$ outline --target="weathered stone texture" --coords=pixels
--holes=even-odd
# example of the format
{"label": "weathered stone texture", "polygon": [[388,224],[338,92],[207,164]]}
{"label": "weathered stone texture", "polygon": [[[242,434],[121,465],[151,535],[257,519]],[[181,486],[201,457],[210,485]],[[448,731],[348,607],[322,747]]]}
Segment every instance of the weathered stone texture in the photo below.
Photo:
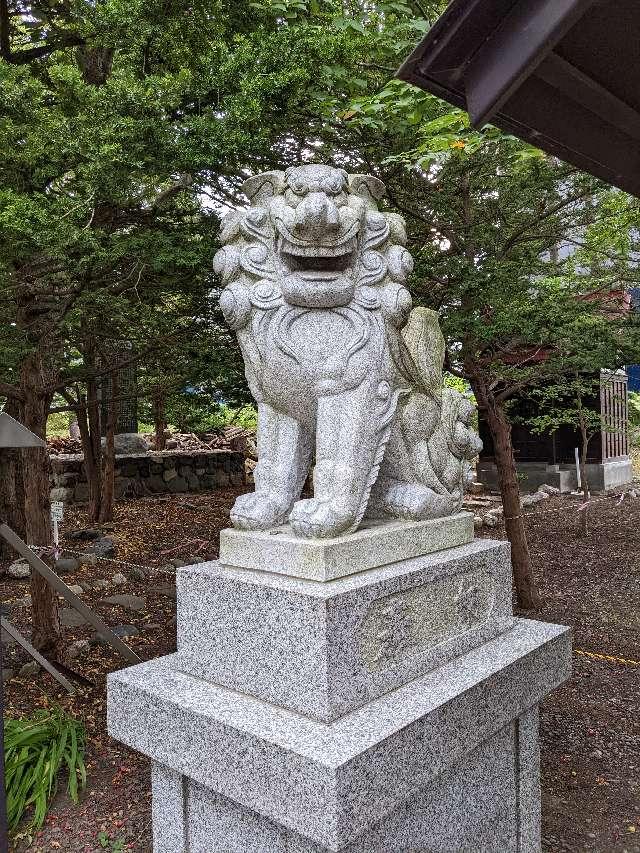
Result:
{"label": "weathered stone texture", "polygon": [[[419,851],[426,831],[441,832],[445,851],[454,851],[454,838],[474,839],[477,820],[486,809],[506,834],[486,849],[492,853],[540,850],[535,803],[530,801],[537,783],[537,764],[530,723],[516,729],[516,722],[571,673],[569,630],[560,626],[517,620],[513,628],[478,648],[328,724],[178,672],[173,656],[154,660],[109,675],[108,728],[112,736],[207,789],[251,811],[260,826],[259,815],[299,835],[323,851],[386,851],[384,832],[404,831]],[[357,844],[379,828],[382,833],[381,848]],[[412,826],[424,808],[434,811],[434,824]],[[528,827],[533,836],[518,848],[517,826]],[[463,809],[466,783],[480,806]],[[516,815],[515,799],[524,788],[520,773],[525,774],[524,804]],[[449,810],[460,819],[453,828],[446,823]],[[255,851],[270,837],[255,838]],[[476,749],[483,754],[477,765],[473,763]],[[518,752],[521,741],[527,753],[522,758]],[[471,840],[463,850],[474,850]]]}
{"label": "weathered stone texture", "polygon": [[[220,237],[223,246],[214,258],[214,268],[225,286],[220,296],[220,306],[242,349],[249,386],[258,404],[258,463],[254,471],[255,493],[238,497],[230,515],[235,528],[261,531],[288,522],[295,536],[312,539],[335,537],[355,531],[364,516],[424,520],[458,513],[470,464],[482,445],[472,426],[474,407],[467,397],[441,385],[445,344],[435,312],[413,306],[406,285],[414,264],[406,246],[405,223],[398,214],[378,210],[386,189],[378,178],[315,164],[250,177],[242,186],[251,203],[249,208],[230,212],[223,220]],[[313,498],[301,498],[314,449],[316,458]]]}
{"label": "weathered stone texture", "polygon": [[186,567],[178,571],[178,651],[175,664],[184,672],[328,722],[456,657],[512,627],[510,550],[506,544],[479,540],[468,545],[396,563],[326,583],[315,583],[265,572],[230,569],[217,562]]}
{"label": "weathered stone texture", "polygon": [[389,520],[384,523],[368,520],[353,534],[326,539],[300,539],[287,527],[276,528],[268,532],[225,529],[220,533],[220,562],[233,567],[254,569],[312,580],[325,581],[361,572],[376,567],[470,543],[474,537],[473,516],[469,513],[460,513],[446,518],[417,522],[402,522]]}

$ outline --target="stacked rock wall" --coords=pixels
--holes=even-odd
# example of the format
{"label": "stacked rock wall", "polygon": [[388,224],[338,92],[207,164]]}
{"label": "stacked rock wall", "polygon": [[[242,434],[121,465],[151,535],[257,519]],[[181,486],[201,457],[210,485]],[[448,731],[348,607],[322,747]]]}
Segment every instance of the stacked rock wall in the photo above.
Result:
{"label": "stacked rock wall", "polygon": [[[197,492],[242,485],[245,481],[245,455],[236,451],[214,451],[200,453],[178,452],[155,452],[116,456],[115,493],[117,498],[151,494]],[[52,458],[51,490],[51,500],[80,503],[88,500],[89,492],[83,456],[74,454],[56,456]]]}

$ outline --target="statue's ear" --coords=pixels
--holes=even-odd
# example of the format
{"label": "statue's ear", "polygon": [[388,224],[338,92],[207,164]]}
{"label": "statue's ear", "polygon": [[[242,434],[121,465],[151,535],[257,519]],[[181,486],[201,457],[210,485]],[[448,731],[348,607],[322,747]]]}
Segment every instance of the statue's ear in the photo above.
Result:
{"label": "statue's ear", "polygon": [[357,174],[353,174],[349,176],[349,188],[350,192],[372,202],[377,203],[383,198],[386,192],[386,188],[383,182],[377,178],[369,175]]}
{"label": "statue's ear", "polygon": [[270,171],[253,176],[244,181],[242,187],[243,191],[252,203],[259,203],[283,192],[286,185],[284,172],[278,171]]}

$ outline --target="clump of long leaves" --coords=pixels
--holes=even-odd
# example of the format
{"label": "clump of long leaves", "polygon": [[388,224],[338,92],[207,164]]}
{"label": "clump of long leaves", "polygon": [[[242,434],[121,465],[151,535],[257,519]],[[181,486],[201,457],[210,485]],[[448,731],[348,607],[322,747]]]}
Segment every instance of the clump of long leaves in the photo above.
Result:
{"label": "clump of long leaves", "polygon": [[84,787],[86,780],[86,770],[84,762],[84,728],[81,722],[71,717],[60,709],[36,711],[32,716],[18,719],[4,718],[4,740],[5,780],[9,829],[13,831],[17,828],[27,811],[33,809],[30,828],[38,830],[43,825],[50,801],[56,791],[59,773],[63,771],[68,778],[68,793],[74,802],[78,803],[78,792]]}

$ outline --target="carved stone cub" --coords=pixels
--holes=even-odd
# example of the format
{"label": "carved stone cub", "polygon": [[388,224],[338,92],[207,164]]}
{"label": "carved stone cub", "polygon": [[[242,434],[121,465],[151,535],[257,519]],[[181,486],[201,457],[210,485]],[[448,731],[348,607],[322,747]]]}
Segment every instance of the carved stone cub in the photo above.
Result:
{"label": "carved stone cub", "polygon": [[[471,426],[474,407],[464,396],[441,386],[444,343],[434,311],[415,309],[405,283],[413,268],[402,216],[377,210],[386,188],[378,179],[322,165],[308,165],[250,177],[243,186],[252,206],[229,213],[221,224],[221,248],[213,264],[225,286],[219,299],[224,316],[239,338],[250,388],[258,404],[258,464],[254,472],[255,492],[238,498],[230,516],[235,527],[264,530],[288,521],[297,536],[315,538],[332,537],[355,530],[365,514],[418,520],[448,515],[460,509],[469,463],[482,447]],[[315,452],[314,498],[299,500]]]}

